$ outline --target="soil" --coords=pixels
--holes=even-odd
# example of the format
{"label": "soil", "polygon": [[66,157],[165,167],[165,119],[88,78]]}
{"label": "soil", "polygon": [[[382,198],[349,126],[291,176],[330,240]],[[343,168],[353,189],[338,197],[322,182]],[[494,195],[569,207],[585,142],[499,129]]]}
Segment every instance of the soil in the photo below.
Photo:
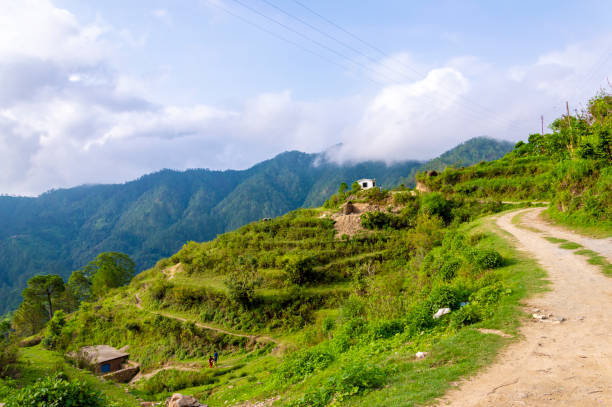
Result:
{"label": "soil", "polygon": [[517,248],[531,254],[548,273],[551,290],[528,299],[526,311],[534,315],[521,329],[522,340],[509,346],[488,369],[460,383],[458,389],[450,390],[438,405],[463,407],[470,406],[612,406],[612,279],[603,275],[599,267],[587,263],[586,258],[563,249],[543,238],[545,234],[567,239],[610,257],[612,246],[609,240],[588,238],[546,223],[540,217],[541,208],[523,210],[522,223],[526,226],[533,226],[546,233],[540,233],[514,225],[511,221],[518,212],[511,212],[500,217],[497,221],[498,226],[512,235]]}
{"label": "soil", "polygon": [[[390,199],[383,205],[378,205],[367,203],[353,203],[353,213],[346,215],[341,212],[332,214],[330,217],[335,221],[334,228],[337,230],[336,237],[340,238],[345,234],[352,237],[354,235],[362,231],[365,231],[361,224],[361,214],[368,212],[379,211],[386,211],[386,208],[391,204],[392,200]],[[392,211],[394,213],[398,212],[400,208],[394,207],[393,206]]]}
{"label": "soil", "polygon": [[183,271],[182,263],[178,263],[174,265],[167,268],[162,271],[165,273],[169,280],[173,279],[176,274]]}

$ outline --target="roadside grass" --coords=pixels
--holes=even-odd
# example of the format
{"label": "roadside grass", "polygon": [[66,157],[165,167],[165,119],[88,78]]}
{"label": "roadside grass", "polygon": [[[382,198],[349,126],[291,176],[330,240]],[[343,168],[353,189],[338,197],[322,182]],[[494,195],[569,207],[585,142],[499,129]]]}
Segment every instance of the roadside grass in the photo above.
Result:
{"label": "roadside grass", "polygon": [[542,212],[542,217],[549,222],[566,228],[579,234],[596,238],[603,238],[612,237],[612,224],[610,221],[606,222],[599,222],[596,224],[590,223],[568,216],[563,216],[563,213],[557,212],[553,212],[550,208],[547,210]]}
{"label": "roadside grass", "polygon": [[[421,343],[410,342],[391,349],[383,354],[374,358],[365,358],[364,363],[371,363],[393,368],[384,388],[372,391],[362,396],[349,399],[345,405],[350,406],[412,406],[432,403],[450,389],[453,382],[473,376],[478,370],[494,361],[501,348],[519,338],[519,327],[525,316],[520,306],[523,300],[538,292],[545,291],[549,283],[545,280],[546,274],[531,257],[518,251],[510,245],[494,222],[494,218],[488,217],[465,226],[464,231],[471,234],[484,233],[485,237],[480,242],[480,248],[495,248],[505,259],[505,267],[497,269],[501,281],[512,290],[510,295],[505,296],[492,318],[455,332],[442,332]],[[498,329],[513,335],[513,338],[505,338],[492,334],[481,334],[476,328]],[[414,361],[414,351],[429,351],[428,357],[422,361]]]}
{"label": "roadside grass", "polygon": [[587,249],[581,249],[575,251],[576,254],[588,257],[588,262],[593,265],[596,265],[601,267],[604,274],[612,278],[612,265],[606,258],[595,252]]}
{"label": "roadside grass", "polygon": [[[60,353],[44,349],[41,345],[32,347],[20,348],[19,365],[21,372],[20,377],[16,380],[9,383],[4,383],[15,390],[22,387],[32,384],[39,378],[55,375],[60,372],[65,373],[69,379],[85,382],[104,394],[112,401],[119,403],[120,406],[133,407],[140,406],[140,401],[133,395],[125,391],[125,387],[121,385],[111,382],[103,381],[88,371],[79,369],[68,363]],[[0,401],[7,401],[10,394],[4,395],[2,389],[3,382],[0,378]]]}
{"label": "roadside grass", "polygon": [[565,239],[553,237],[547,236],[546,235],[545,239],[552,243],[558,244],[559,243],[565,243],[569,242]]}
{"label": "roadside grass", "polygon": [[563,249],[570,250],[575,250],[583,247],[583,246],[577,243],[567,241],[569,242],[562,243],[559,247]]}

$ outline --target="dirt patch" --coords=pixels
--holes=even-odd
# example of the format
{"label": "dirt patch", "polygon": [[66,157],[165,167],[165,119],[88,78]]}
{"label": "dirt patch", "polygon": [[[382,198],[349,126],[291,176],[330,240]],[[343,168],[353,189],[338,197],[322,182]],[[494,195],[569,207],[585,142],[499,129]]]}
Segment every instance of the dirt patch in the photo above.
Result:
{"label": "dirt patch", "polygon": [[[612,330],[612,279],[604,276],[599,268],[588,263],[585,258],[563,249],[548,241],[539,233],[518,227],[510,221],[518,212],[512,212],[499,217],[497,225],[514,237],[517,248],[531,253],[542,267],[547,270],[551,284],[551,290],[529,299],[527,303],[533,313],[529,321],[522,326],[520,332],[524,340],[510,345],[487,370],[461,383],[461,387],[448,393],[438,404],[461,407],[478,406],[612,406]],[[536,225],[545,230],[551,227],[539,219],[540,209],[526,209],[522,222]],[[582,237],[564,230],[563,238],[608,250],[605,240],[588,242]]]}
{"label": "dirt patch", "polygon": [[[339,238],[346,234],[350,237],[360,232],[366,231],[361,224],[361,215],[364,213],[378,211],[386,211],[389,205],[379,205],[368,203],[352,203],[352,209],[350,214],[344,214],[344,205],[342,208],[341,212],[332,214],[329,217],[335,221],[334,227],[337,232],[335,237]],[[402,207],[392,207],[390,212],[395,213],[400,211]]]}
{"label": "dirt patch", "polygon": [[495,329],[491,329],[479,328],[478,331],[485,334],[492,334],[500,336],[506,338],[511,338],[512,336],[503,332],[503,331]]}
{"label": "dirt patch", "polygon": [[178,263],[174,265],[167,268],[163,270],[164,273],[168,278],[170,280],[174,278],[176,274],[183,271],[183,267],[181,263]]}

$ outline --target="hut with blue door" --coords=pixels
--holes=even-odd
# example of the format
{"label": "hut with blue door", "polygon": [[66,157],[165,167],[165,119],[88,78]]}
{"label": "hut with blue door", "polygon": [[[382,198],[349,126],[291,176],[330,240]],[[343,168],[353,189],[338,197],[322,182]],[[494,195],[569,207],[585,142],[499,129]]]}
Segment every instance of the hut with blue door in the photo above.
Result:
{"label": "hut with blue door", "polygon": [[95,374],[105,374],[121,370],[128,361],[129,355],[128,354],[108,345],[98,345],[94,346],[88,346],[81,349],[80,353],[83,360],[89,364]]}

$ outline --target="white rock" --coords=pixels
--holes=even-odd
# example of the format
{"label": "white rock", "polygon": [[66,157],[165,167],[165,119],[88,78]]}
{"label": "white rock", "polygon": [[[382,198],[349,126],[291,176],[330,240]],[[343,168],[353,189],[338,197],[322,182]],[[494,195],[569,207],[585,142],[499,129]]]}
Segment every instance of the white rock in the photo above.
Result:
{"label": "white rock", "polygon": [[417,352],[415,356],[416,356],[417,359],[423,359],[427,356],[427,352]]}
{"label": "white rock", "polygon": [[434,319],[437,319],[444,315],[448,314],[452,311],[451,310],[450,308],[440,308],[433,316]]}

